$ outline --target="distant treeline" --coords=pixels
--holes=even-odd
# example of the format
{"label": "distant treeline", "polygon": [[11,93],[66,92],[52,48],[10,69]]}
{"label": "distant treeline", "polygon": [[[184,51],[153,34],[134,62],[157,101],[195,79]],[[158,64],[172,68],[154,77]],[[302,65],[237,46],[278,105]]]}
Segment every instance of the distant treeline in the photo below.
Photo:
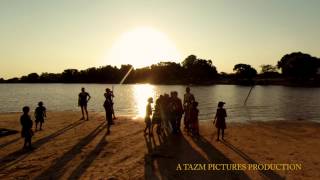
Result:
{"label": "distant treeline", "polygon": [[36,72],[19,78],[17,77],[5,80],[0,77],[0,82],[5,83],[119,83],[129,70],[132,68],[131,72],[124,83],[142,83],[165,84],[253,84],[275,84],[298,85],[320,85],[320,59],[304,53],[299,52],[295,52],[284,56],[274,65],[269,64],[265,65],[261,65],[261,69],[259,73],[254,68],[247,64],[240,63],[235,65],[233,69],[234,73],[229,74],[224,72],[218,73],[216,67],[211,60],[201,59],[193,55],[188,56],[182,63],[168,62],[162,62],[147,67],[134,69],[131,65],[123,65],[119,68],[110,65],[102,66],[98,68],[94,67],[83,70],[71,69],[67,69],[60,73],[43,73],[39,75]]}

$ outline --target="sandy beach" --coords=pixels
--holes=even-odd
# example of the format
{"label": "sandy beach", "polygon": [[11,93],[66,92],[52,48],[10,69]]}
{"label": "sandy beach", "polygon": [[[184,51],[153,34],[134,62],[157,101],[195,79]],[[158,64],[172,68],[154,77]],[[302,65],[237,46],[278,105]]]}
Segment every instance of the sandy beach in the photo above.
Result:
{"label": "sandy beach", "polygon": [[[145,137],[142,132],[144,125],[143,121],[129,117],[119,117],[112,128],[110,136],[106,134],[104,112],[90,112],[90,121],[79,120],[80,112],[48,112],[48,118],[45,122],[43,131],[37,131],[32,139],[35,149],[32,151],[22,150],[23,141],[19,133],[12,135],[0,137],[0,179],[297,179],[320,179],[320,140],[320,124],[308,121],[272,121],[266,122],[232,123],[227,124],[226,136],[225,141],[216,142],[216,130],[210,122],[200,122],[200,138],[192,137],[186,134],[176,135]],[[224,171],[200,170],[194,166],[194,171],[188,170],[177,170],[178,164],[214,164],[302,164],[302,170],[273,170],[260,171],[256,170],[232,171]],[[20,131],[19,117],[21,113],[2,113],[0,117],[0,128],[6,128]]]}

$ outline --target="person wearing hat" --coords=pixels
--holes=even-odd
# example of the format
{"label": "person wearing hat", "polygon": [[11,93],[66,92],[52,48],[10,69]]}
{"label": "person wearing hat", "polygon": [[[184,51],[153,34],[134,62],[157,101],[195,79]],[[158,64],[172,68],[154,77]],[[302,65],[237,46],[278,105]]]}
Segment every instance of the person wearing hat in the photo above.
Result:
{"label": "person wearing hat", "polygon": [[152,135],[152,130],[151,128],[152,124],[151,120],[152,110],[151,104],[153,103],[153,98],[151,97],[148,98],[148,103],[146,107],[146,113],[145,120],[146,126],[144,130],[144,134],[147,134],[147,130],[149,131],[149,135]]}
{"label": "person wearing hat", "polygon": [[216,128],[217,128],[217,141],[219,141],[220,129],[222,132],[222,141],[224,138],[224,129],[226,129],[226,124],[225,119],[227,116],[226,110],[223,107],[225,103],[225,102],[220,101],[218,104],[218,106],[214,121],[212,122],[214,123]]}
{"label": "person wearing hat", "polygon": [[38,130],[42,130],[42,124],[44,123],[44,119],[46,116],[46,109],[43,105],[43,102],[40,101],[38,104],[38,107],[36,108],[34,113],[36,125],[35,130],[37,130],[38,126],[39,122],[40,123],[40,127],[39,127],[40,129]]}

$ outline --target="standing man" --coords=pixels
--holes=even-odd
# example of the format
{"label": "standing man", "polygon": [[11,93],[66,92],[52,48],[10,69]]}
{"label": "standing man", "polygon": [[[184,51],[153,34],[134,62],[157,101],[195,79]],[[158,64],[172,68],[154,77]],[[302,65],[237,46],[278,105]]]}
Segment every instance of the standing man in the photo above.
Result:
{"label": "standing man", "polygon": [[112,93],[110,89],[108,88],[107,87],[105,94],[104,92],[105,100],[105,101],[103,105],[105,109],[106,114],[107,126],[107,134],[110,134],[110,128],[113,123],[112,117],[113,111],[113,110]]}
{"label": "standing man", "polygon": [[195,102],[194,94],[190,93],[190,87],[187,87],[186,90],[186,92],[184,96],[184,100],[183,103],[185,115],[184,118],[184,129],[189,132],[190,128],[190,124],[191,118],[190,120],[191,116],[190,115],[193,102]]}
{"label": "standing man", "polygon": [[173,133],[179,133],[181,132],[180,128],[181,124],[181,120],[183,112],[183,108],[181,99],[178,98],[178,94],[175,90],[173,93],[172,91],[172,97],[170,106],[171,110],[172,122],[173,129]]}
{"label": "standing man", "polygon": [[82,87],[81,90],[80,94],[79,92],[78,106],[82,107],[81,108],[82,114],[82,118],[79,120],[83,120],[85,119],[84,115],[84,111],[85,111],[87,118],[86,120],[89,120],[88,116],[87,105],[88,101],[92,98],[91,97],[85,90],[86,89]]}

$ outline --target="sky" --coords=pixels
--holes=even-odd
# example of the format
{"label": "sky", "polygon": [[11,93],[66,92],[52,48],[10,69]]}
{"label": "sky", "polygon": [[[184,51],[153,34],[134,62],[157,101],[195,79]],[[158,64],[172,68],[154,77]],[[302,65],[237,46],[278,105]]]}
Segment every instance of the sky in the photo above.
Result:
{"label": "sky", "polygon": [[[126,0],[31,0],[27,1],[15,0],[0,0],[0,78],[6,78],[18,77],[34,72],[41,74],[43,72],[52,72],[57,73],[69,68],[83,69],[108,65],[118,65],[122,63],[140,65],[134,61],[146,54],[150,55],[141,58],[151,58],[143,62],[154,63],[165,60],[180,62],[189,55],[193,54],[202,59],[211,59],[219,72],[232,72],[233,66],[238,63],[250,64],[259,71],[262,64],[276,64],[283,55],[293,52],[300,51],[320,58],[320,15],[319,11],[320,1],[316,0],[200,0]],[[124,54],[125,61],[116,59]],[[133,50],[139,51],[139,55],[134,54]],[[139,29],[148,29],[135,32]],[[167,52],[170,54],[161,56]]]}

